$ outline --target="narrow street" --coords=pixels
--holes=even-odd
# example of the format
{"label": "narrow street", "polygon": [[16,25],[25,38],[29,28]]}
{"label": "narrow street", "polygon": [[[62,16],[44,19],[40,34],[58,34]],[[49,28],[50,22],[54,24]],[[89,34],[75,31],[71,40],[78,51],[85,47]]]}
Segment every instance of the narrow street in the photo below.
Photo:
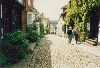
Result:
{"label": "narrow street", "polygon": [[35,50],[34,48],[34,54],[32,58],[26,62],[18,65],[16,65],[13,67],[11,68],[100,68],[100,56],[98,56],[95,54],[91,53],[85,49],[81,47],[78,45],[67,45],[67,41],[66,38],[55,36],[57,35],[46,35],[46,37],[45,38],[41,40],[41,42],[36,48]]}
{"label": "narrow street", "polygon": [[[100,0],[51,0],[0,0],[0,68],[4,67],[7,68],[100,68]],[[76,45],[77,41],[79,41],[78,44],[77,43]],[[64,37],[67,36],[67,38]],[[69,46],[68,44],[69,41]]]}
{"label": "narrow street", "polygon": [[79,45],[67,45],[67,39],[62,37],[59,37],[55,35],[46,35],[44,39],[42,39],[39,45],[34,49],[34,53],[33,57],[29,60],[25,62],[18,65],[16,65],[13,67],[11,68],[100,68],[100,56],[96,56],[98,55],[92,53],[91,51],[91,53],[88,51],[84,49],[84,45],[82,49],[82,47],[79,47]]}
{"label": "narrow street", "polygon": [[100,68],[100,62],[99,64],[100,60],[100,55],[99,57],[94,55],[93,54],[88,52],[88,51],[82,49],[75,45],[72,45],[68,46],[67,44],[67,40],[64,38],[53,35],[49,35],[47,36],[50,41],[51,39],[52,45],[50,45],[51,54],[51,58],[52,68]]}

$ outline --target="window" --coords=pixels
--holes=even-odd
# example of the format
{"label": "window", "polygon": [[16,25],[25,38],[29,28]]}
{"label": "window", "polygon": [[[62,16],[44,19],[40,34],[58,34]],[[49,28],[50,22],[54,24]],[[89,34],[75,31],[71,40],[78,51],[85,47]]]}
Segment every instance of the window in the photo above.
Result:
{"label": "window", "polygon": [[27,24],[32,24],[32,14],[28,14],[28,17]]}
{"label": "window", "polygon": [[2,18],[2,4],[0,4],[0,18]]}

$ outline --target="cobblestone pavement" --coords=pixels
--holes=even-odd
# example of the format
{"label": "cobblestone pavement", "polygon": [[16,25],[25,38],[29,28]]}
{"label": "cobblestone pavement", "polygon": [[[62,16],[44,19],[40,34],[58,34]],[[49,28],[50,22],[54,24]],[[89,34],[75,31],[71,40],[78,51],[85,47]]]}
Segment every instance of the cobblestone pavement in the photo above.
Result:
{"label": "cobblestone pavement", "polygon": [[36,51],[36,52],[33,57],[29,66],[29,68],[51,68],[51,58],[50,49],[51,41],[46,39],[46,36],[45,38],[41,40],[40,44],[38,46],[34,51]]}
{"label": "cobblestone pavement", "polygon": [[99,56],[95,56],[95,55],[86,51],[82,49],[77,47],[77,45],[67,45],[67,41],[66,38],[58,37],[54,35],[49,35],[47,36],[50,41],[51,39],[52,45],[50,45],[51,54],[51,58],[52,68],[100,68],[100,57]]}
{"label": "cobblestone pavement", "polygon": [[[28,64],[23,64],[20,65],[22,66],[17,67],[16,68],[100,68],[100,57],[93,54],[85,50],[80,48],[76,45],[67,45],[67,39],[62,37],[60,37],[53,35],[46,35],[46,36],[34,50],[33,56],[32,56],[31,60],[28,61]],[[25,66],[25,65],[27,65],[26,67]],[[22,67],[23,65],[24,67]]]}
{"label": "cobblestone pavement", "polygon": [[19,62],[19,63],[14,65],[12,68],[51,68],[51,59],[50,48],[51,42],[50,41],[45,38],[47,37],[43,38],[39,44],[35,46],[37,47],[35,47],[35,49],[33,45],[34,51],[33,49],[33,54],[29,56],[32,56],[28,58],[27,59],[22,61],[23,62]]}

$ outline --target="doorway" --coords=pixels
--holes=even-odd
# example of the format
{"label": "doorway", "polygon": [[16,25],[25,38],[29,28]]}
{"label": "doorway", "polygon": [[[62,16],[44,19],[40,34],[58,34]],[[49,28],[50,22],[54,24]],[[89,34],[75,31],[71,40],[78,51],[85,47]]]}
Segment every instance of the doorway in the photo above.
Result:
{"label": "doorway", "polygon": [[98,30],[99,18],[98,14],[97,14],[95,9],[93,10],[91,10],[90,15],[90,31],[89,38],[92,39],[97,40],[98,36]]}
{"label": "doorway", "polygon": [[95,6],[90,12],[90,39],[93,39],[97,41],[97,43],[100,43],[100,7]]}

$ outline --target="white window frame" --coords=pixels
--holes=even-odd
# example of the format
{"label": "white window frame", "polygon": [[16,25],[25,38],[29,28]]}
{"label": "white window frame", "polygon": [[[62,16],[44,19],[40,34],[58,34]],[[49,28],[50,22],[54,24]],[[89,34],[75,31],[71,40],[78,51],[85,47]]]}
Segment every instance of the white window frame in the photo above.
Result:
{"label": "white window frame", "polygon": [[99,17],[99,22],[98,27],[99,31],[98,32],[98,41],[100,44],[100,19]]}
{"label": "white window frame", "polygon": [[0,4],[1,12],[1,16],[0,16],[2,19],[2,4]]}
{"label": "white window frame", "polygon": [[[28,25],[33,23],[34,17],[33,12],[27,12],[27,23]],[[31,17],[32,21],[30,23],[28,18],[31,13],[32,17],[32,19]]]}

